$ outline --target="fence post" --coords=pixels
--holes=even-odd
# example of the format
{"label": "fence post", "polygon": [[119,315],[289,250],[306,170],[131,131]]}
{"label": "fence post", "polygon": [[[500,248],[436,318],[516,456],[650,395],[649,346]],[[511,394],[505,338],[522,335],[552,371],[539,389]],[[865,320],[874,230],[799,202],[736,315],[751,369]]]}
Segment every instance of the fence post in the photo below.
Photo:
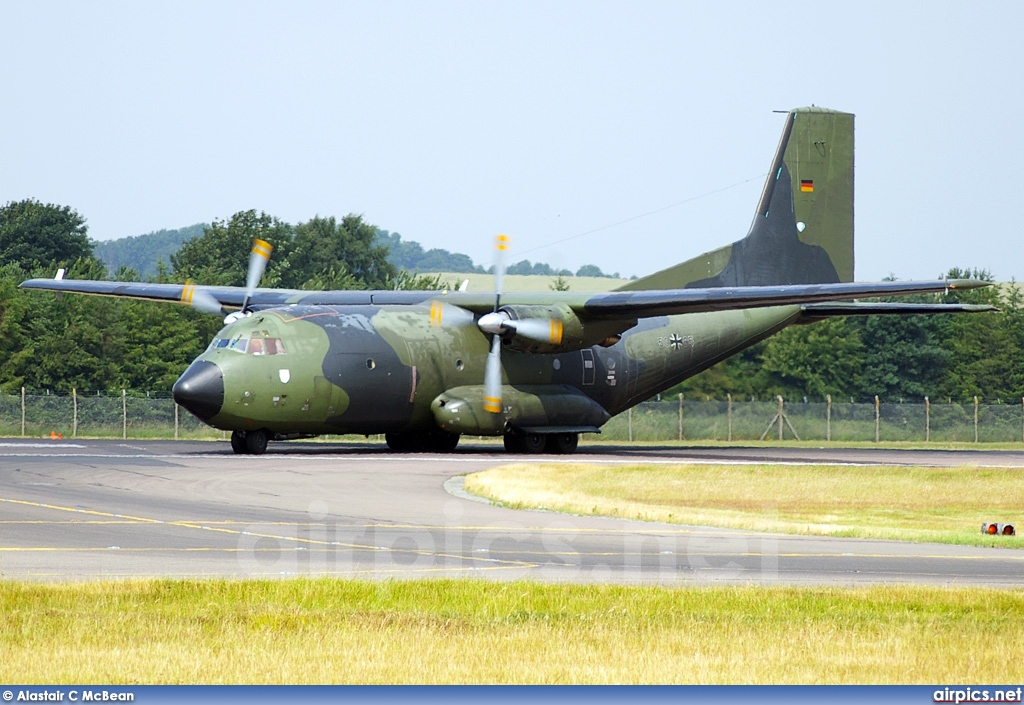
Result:
{"label": "fence post", "polygon": [[879,397],[876,395],[874,399],[875,407],[875,441],[877,444],[880,440],[880,404]]}
{"label": "fence post", "polygon": [[928,396],[926,396],[925,399],[926,425],[926,442],[930,442],[930,400]]}
{"label": "fence post", "polygon": [[126,396],[126,391],[123,387],[122,392],[122,397],[123,419],[123,439],[127,439],[127,419]]}
{"label": "fence post", "polygon": [[727,439],[730,443],[732,440],[732,400],[731,393],[727,393]]}
{"label": "fence post", "polygon": [[974,396],[974,442],[979,443],[978,421],[979,413],[979,400],[977,396]]}
{"label": "fence post", "polygon": [[78,415],[77,394],[77,389],[73,387],[72,391],[73,403],[73,420],[72,437],[77,438]]}
{"label": "fence post", "polygon": [[778,438],[781,442],[784,438],[784,429],[783,406],[784,402],[781,395],[777,395],[778,407]]}
{"label": "fence post", "polygon": [[633,407],[629,407],[627,415],[628,423],[628,439],[631,443],[633,439],[632,421],[632,417]]}
{"label": "fence post", "polygon": [[831,420],[832,402],[832,398],[830,394],[826,396],[826,441],[831,441]]}
{"label": "fence post", "polygon": [[24,438],[26,434],[26,392],[25,387],[21,387],[21,434]]}
{"label": "fence post", "polygon": [[175,429],[174,434],[175,440],[179,440],[179,407],[175,401],[174,408],[174,417]]}
{"label": "fence post", "polygon": [[684,397],[683,393],[679,393],[679,400],[678,405],[679,415],[678,413],[679,421],[679,432],[678,437],[681,442],[683,439],[683,401]]}

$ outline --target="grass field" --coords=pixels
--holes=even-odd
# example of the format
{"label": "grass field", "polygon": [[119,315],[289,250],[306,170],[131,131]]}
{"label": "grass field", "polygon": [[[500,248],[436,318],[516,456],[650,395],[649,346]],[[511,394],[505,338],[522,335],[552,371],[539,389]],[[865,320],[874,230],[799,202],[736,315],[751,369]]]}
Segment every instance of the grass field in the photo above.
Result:
{"label": "grass field", "polygon": [[677,683],[1018,683],[1024,649],[1024,591],[900,587],[799,589],[739,587],[685,588],[553,585],[470,581],[364,582],[320,579],[280,581],[158,581],[52,585],[0,583],[0,681],[26,684],[285,683],[518,683],[540,684]]}
{"label": "grass field", "polygon": [[[273,581],[185,580],[114,581],[77,584],[41,584],[0,581],[0,681],[32,684],[162,684],[167,683],[316,684],[601,684],[1018,683],[1024,670],[1024,590],[886,586],[860,588],[732,586],[682,588],[441,580],[372,582],[323,578]],[[531,465],[523,463],[468,476],[467,487],[512,505],[756,529],[1020,546],[1020,538],[982,538],[977,528],[982,520],[1005,521],[1024,508],[1024,469],[710,465],[646,466]]]}
{"label": "grass field", "polygon": [[[1024,548],[1024,468],[842,466],[838,465],[651,465],[616,466],[573,464],[535,465],[524,463],[500,467],[466,477],[466,490],[514,508],[545,508],[577,514],[590,514],[675,523],[728,527],[748,530]],[[1021,529],[1019,536],[984,536],[979,529],[983,522],[1012,523]]]}

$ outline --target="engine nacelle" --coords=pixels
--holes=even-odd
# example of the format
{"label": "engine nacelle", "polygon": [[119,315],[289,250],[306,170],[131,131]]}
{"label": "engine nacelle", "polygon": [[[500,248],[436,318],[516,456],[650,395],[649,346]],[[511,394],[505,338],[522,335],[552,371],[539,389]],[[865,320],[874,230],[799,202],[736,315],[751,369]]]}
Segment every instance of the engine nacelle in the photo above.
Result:
{"label": "engine nacelle", "polygon": [[483,385],[468,385],[447,390],[433,400],[431,407],[436,423],[443,429],[451,433],[475,435],[500,435],[508,428],[539,428],[595,430],[610,419],[608,412],[595,401],[576,389],[563,385],[533,385],[517,387],[503,385],[501,389],[502,409],[500,414],[484,411],[485,391]]}
{"label": "engine nacelle", "polygon": [[550,322],[552,334],[548,340],[543,341],[512,333],[503,335],[503,341],[508,348],[523,352],[536,353],[557,353],[568,352],[599,345],[607,347],[618,342],[623,332],[636,325],[636,319],[624,325],[622,320],[582,320],[569,305],[560,304],[552,305],[525,305],[503,306],[497,312],[506,315],[514,326],[517,321]]}

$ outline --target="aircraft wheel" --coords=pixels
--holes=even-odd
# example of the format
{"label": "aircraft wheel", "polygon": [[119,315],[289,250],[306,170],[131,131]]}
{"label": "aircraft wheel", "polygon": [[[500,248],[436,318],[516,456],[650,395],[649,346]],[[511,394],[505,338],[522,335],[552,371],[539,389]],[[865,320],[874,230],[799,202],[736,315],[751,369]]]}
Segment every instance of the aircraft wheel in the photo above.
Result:
{"label": "aircraft wheel", "polygon": [[236,454],[247,454],[248,452],[245,437],[245,433],[242,431],[236,430],[232,432],[230,441],[232,449]]}
{"label": "aircraft wheel", "polygon": [[244,438],[246,449],[249,454],[258,455],[265,453],[268,444],[269,438],[267,431],[263,429],[246,432]]}
{"label": "aircraft wheel", "polygon": [[429,435],[426,445],[429,450],[442,453],[455,451],[461,435],[445,432],[447,431],[438,431]]}
{"label": "aircraft wheel", "polygon": [[505,451],[509,453],[521,453],[525,452],[522,443],[522,435],[514,432],[508,432],[503,437],[503,443]]}
{"label": "aircraft wheel", "polygon": [[579,436],[577,433],[558,433],[548,435],[546,441],[546,450],[551,453],[560,454],[571,454],[575,452],[578,446]]}
{"label": "aircraft wheel", "polygon": [[413,450],[413,444],[410,436],[401,434],[390,433],[386,433],[384,438],[389,449],[398,452],[409,452]]}
{"label": "aircraft wheel", "polygon": [[546,445],[546,437],[543,433],[522,433],[521,441],[523,452],[530,454],[538,454],[544,452]]}

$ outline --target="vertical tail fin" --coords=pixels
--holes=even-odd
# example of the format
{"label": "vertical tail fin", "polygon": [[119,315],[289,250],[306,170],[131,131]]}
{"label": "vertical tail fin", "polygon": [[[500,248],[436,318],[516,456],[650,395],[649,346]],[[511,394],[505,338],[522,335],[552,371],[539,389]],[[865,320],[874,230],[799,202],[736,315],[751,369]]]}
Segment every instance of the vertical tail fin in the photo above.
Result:
{"label": "vertical tail fin", "polygon": [[741,240],[623,286],[622,290],[798,284],[854,281],[854,118],[852,114],[814,107],[790,111],[748,234]]}

